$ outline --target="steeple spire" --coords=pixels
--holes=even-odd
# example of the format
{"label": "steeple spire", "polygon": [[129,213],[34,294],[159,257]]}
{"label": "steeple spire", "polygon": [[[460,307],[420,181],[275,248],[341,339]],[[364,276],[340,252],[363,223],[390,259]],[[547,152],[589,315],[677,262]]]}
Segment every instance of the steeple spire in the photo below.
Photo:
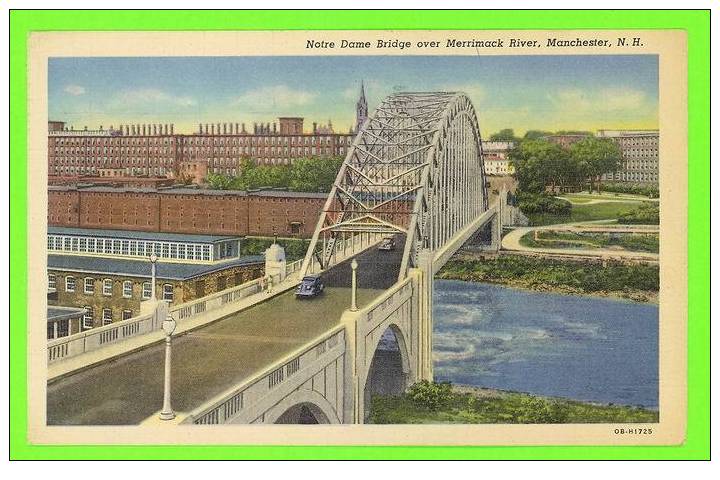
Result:
{"label": "steeple spire", "polygon": [[356,131],[359,131],[364,123],[368,115],[368,108],[366,99],[365,94],[364,86],[364,82],[365,81],[361,80],[361,86],[360,97],[356,104]]}

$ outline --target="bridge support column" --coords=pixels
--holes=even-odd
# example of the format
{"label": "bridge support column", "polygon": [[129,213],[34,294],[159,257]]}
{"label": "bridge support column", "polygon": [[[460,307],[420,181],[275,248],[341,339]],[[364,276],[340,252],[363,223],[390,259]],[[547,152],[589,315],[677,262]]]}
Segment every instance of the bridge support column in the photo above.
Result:
{"label": "bridge support column", "polygon": [[419,331],[418,366],[417,370],[418,374],[418,380],[424,380],[433,381],[433,376],[432,342],[433,328],[433,321],[432,317],[434,284],[433,263],[434,256],[430,250],[424,250],[419,253],[419,266],[422,272],[422,276],[420,284],[419,301]]}
{"label": "bridge support column", "polygon": [[341,322],[345,327],[345,351],[344,374],[345,382],[343,404],[343,423],[348,424],[362,424],[364,420],[363,395],[365,386],[360,384],[358,368],[357,322],[360,315],[357,311],[346,310],[341,317]]}

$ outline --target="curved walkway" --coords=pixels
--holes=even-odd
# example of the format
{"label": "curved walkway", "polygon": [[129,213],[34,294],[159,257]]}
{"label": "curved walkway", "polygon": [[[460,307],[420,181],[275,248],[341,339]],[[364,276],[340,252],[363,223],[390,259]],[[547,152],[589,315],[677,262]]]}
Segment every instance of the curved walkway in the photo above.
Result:
{"label": "curved walkway", "polygon": [[650,232],[659,232],[658,226],[652,225],[634,225],[626,227],[622,226],[613,227],[608,225],[595,226],[591,224],[601,224],[609,220],[601,220],[599,221],[548,225],[516,228],[503,237],[501,245],[502,250],[554,255],[566,255],[588,256],[606,258],[616,258],[659,261],[659,254],[648,252],[637,252],[604,248],[581,249],[565,248],[544,248],[526,247],[520,243],[520,239],[525,235],[534,231],[547,230],[581,232],[620,232],[627,233]]}

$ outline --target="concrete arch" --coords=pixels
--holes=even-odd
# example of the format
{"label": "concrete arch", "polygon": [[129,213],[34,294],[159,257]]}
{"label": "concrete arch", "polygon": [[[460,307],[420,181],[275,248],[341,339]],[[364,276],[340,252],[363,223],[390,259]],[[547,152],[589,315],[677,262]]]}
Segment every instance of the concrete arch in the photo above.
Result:
{"label": "concrete arch", "polygon": [[[360,383],[362,387],[361,397],[361,418],[366,421],[370,412],[369,403],[373,393],[393,394],[400,393],[412,382],[415,377],[412,366],[414,365],[410,357],[405,334],[397,324],[392,323],[383,330],[383,334],[375,344],[373,349],[366,352],[365,357],[365,366]],[[400,373],[394,368],[397,358],[390,350],[383,359],[378,354],[380,341],[387,331],[391,331],[395,338],[398,348],[397,354],[400,362]],[[384,379],[383,374],[387,375]]]}
{"label": "concrete arch", "polygon": [[[411,365],[412,365],[407,345],[406,336],[401,327],[395,323],[391,323],[387,327],[383,329],[383,335],[388,330],[392,331],[398,344],[402,365],[403,374],[411,374]],[[366,382],[370,368],[370,364],[376,353],[377,352],[382,335],[375,344],[372,351],[367,351],[365,356],[366,360],[366,366],[363,377]]]}
{"label": "concrete arch", "polygon": [[312,390],[304,389],[298,389],[293,392],[267,411],[264,413],[264,423],[269,424],[275,423],[287,412],[294,407],[302,405],[307,406],[320,423],[333,424],[337,424],[341,423],[337,413],[332,404],[319,393]]}

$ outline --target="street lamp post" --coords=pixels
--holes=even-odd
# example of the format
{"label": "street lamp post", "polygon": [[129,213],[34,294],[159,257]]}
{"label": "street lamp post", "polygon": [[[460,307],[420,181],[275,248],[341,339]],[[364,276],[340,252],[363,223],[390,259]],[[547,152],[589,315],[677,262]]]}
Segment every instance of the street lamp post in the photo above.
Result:
{"label": "street lamp post", "polygon": [[176,322],[169,312],[162,324],[162,328],[166,335],[165,340],[165,346],[164,385],[164,390],[163,407],[158,417],[162,420],[170,420],[174,419],[176,415],[171,406],[171,361],[172,335],[176,327]]}
{"label": "street lamp post", "polygon": [[357,277],[356,272],[358,265],[357,261],[354,258],[351,263],[352,275],[351,298],[351,304],[350,311],[358,311],[357,304]]}
{"label": "street lamp post", "polygon": [[158,259],[157,255],[153,252],[149,257],[151,264],[151,298],[154,302],[156,299],[156,264]]}

